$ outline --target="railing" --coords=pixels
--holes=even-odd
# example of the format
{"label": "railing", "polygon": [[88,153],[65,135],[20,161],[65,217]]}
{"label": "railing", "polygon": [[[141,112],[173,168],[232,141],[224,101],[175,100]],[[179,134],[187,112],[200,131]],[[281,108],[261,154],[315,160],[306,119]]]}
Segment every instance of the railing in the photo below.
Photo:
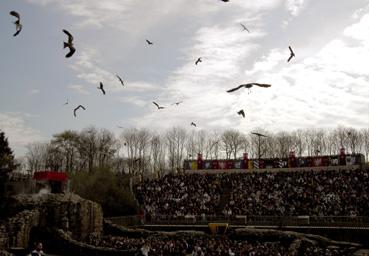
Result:
{"label": "railing", "polygon": [[109,220],[116,224],[124,226],[158,225],[208,225],[208,223],[229,223],[230,225],[253,226],[294,227],[334,227],[363,228],[369,228],[369,217],[363,216],[354,217],[346,216],[252,216],[238,215],[229,217],[210,215],[201,215],[174,216],[164,215],[143,217],[143,216],[136,215],[134,216],[128,216],[109,218]]}

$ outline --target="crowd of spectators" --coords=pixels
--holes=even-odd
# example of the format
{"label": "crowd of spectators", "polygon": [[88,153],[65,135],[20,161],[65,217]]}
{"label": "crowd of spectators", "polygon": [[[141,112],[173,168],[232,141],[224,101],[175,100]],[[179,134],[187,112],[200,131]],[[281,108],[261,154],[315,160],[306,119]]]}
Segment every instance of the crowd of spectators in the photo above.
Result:
{"label": "crowd of spectators", "polygon": [[219,204],[223,188],[220,177],[216,175],[167,175],[158,180],[153,180],[144,182],[135,187],[136,197],[140,204],[143,204],[147,215],[155,216],[156,215],[173,215],[177,216],[209,214],[214,214],[215,207]]}
{"label": "crowd of spectators", "polygon": [[[262,241],[234,240],[224,236],[204,236],[188,237],[160,235],[156,234],[145,238],[133,238],[117,236],[106,236],[92,242],[93,246],[106,247],[121,250],[132,250],[137,252],[137,255],[142,255],[146,256],[153,255],[164,255],[168,256],[173,255],[178,256],[182,255],[186,256],[234,256],[238,255],[253,256],[267,255],[270,256],[277,256],[288,255],[291,244],[273,241]],[[299,255],[323,255],[327,256],[344,255],[350,255],[350,252],[338,247],[334,248],[322,247],[310,244],[311,245],[299,247],[298,251]]]}
{"label": "crowd of spectators", "polygon": [[296,216],[300,215],[319,216],[369,216],[369,172],[365,170],[351,170],[349,171],[313,171],[242,173],[216,174],[199,174],[169,175],[157,180],[147,180],[137,185],[134,190],[138,202],[144,207],[146,214],[150,216],[161,215],[181,216],[190,215],[222,215],[233,216],[237,215],[258,216]]}
{"label": "crowd of spectators", "polygon": [[228,256],[241,255],[248,255],[252,256],[261,255],[274,255],[278,256],[282,255],[286,255],[288,249],[288,245],[284,245],[279,242],[261,242],[255,241],[251,242],[247,241],[233,240],[223,236],[219,237],[208,237],[208,236],[188,238],[182,237],[178,237],[160,236],[156,235],[145,238],[133,238],[108,236],[94,243],[95,246],[108,247],[123,250],[136,250],[141,253],[137,255],[185,255],[202,256],[206,255],[213,256],[220,256],[224,255]]}

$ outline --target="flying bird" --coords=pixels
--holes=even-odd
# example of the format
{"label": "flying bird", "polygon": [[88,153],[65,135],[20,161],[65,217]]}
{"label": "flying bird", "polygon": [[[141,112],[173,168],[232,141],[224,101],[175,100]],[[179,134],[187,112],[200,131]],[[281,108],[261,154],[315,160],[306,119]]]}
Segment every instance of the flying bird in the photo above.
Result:
{"label": "flying bird", "polygon": [[239,115],[242,115],[244,119],[245,117],[245,113],[243,109],[242,109],[236,113]]}
{"label": "flying bird", "polygon": [[74,109],[74,117],[76,117],[76,111],[81,108],[84,110],[86,110],[86,108],[84,106],[80,105]]}
{"label": "flying bird", "polygon": [[201,57],[200,57],[196,60],[195,65],[198,65],[199,62],[203,62],[202,61]]}
{"label": "flying bird", "polygon": [[116,75],[116,76],[119,80],[122,85],[123,86],[124,86],[124,82],[119,75]]}
{"label": "flying bird", "polygon": [[237,90],[243,87],[247,88],[249,89],[255,85],[256,86],[267,88],[272,86],[269,84],[252,83],[246,83],[248,84],[242,84],[237,87],[231,89],[227,91],[229,93]]}
{"label": "flying bird", "polygon": [[229,2],[229,0],[220,0],[224,2]]}
{"label": "flying bird", "polygon": [[104,95],[106,94],[106,93],[103,87],[104,86],[102,82],[100,82],[100,86],[98,87],[97,88],[101,90]]}
{"label": "flying bird", "polygon": [[67,58],[71,57],[75,52],[76,50],[74,47],[73,40],[74,38],[73,37],[67,30],[63,29],[63,31],[68,37],[68,42],[64,42],[64,49],[68,47],[70,51],[64,56]]}
{"label": "flying bird", "polygon": [[158,106],[160,105],[155,102],[152,103],[155,105],[160,111],[160,109],[164,109],[166,107]]}
{"label": "flying bird", "polygon": [[150,45],[153,45],[153,42],[152,42],[147,39],[146,38],[146,42]]}
{"label": "flying bird", "polygon": [[289,47],[290,52],[290,56],[287,61],[287,62],[291,62],[290,61],[294,56],[295,58],[295,54],[290,46]]}
{"label": "flying bird", "polygon": [[184,102],[182,101],[174,103],[171,105],[177,105],[177,106],[182,103]]}
{"label": "flying bird", "polygon": [[20,17],[19,13],[15,11],[11,11],[10,14],[11,15],[17,18],[17,19],[14,23],[16,26],[16,33],[12,35],[14,36],[14,37],[18,35],[21,32],[22,28],[22,24],[20,22]]}
{"label": "flying bird", "polygon": [[250,133],[259,137],[269,137],[260,133],[254,132],[252,132]]}
{"label": "flying bird", "polygon": [[250,32],[244,24],[240,23],[240,24],[243,28],[243,32],[244,31],[246,30],[249,34]]}
{"label": "flying bird", "polygon": [[197,127],[197,125],[193,122],[191,122],[191,126]]}

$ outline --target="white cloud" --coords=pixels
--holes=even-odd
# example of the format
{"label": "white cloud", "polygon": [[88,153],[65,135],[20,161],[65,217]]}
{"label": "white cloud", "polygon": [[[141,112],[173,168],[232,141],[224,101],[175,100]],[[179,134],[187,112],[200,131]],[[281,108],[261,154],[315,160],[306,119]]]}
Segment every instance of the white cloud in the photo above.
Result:
{"label": "white cloud", "polygon": [[286,0],[285,5],[286,9],[290,12],[292,16],[298,16],[301,11],[306,4],[307,0]]}
{"label": "white cloud", "polygon": [[26,145],[35,141],[39,141],[43,139],[41,135],[40,131],[37,130],[31,127],[27,124],[27,120],[30,116],[29,114],[14,112],[0,112],[0,130],[5,132],[5,134],[8,138],[9,143],[11,147],[15,152],[16,154],[20,154],[24,153],[24,149]]}
{"label": "white cloud", "polygon": [[34,88],[36,89],[32,89],[28,92],[32,95],[37,94],[39,93],[39,89],[38,89]]}
{"label": "white cloud", "polygon": [[68,88],[80,94],[84,95],[88,95],[91,93],[87,90],[86,90],[85,86],[81,85],[73,84],[74,85],[70,85],[66,88]]}
{"label": "white cloud", "polygon": [[118,101],[125,103],[128,103],[136,105],[140,107],[145,107],[143,106],[147,105],[147,101],[144,100],[137,96],[122,96],[118,98]]}

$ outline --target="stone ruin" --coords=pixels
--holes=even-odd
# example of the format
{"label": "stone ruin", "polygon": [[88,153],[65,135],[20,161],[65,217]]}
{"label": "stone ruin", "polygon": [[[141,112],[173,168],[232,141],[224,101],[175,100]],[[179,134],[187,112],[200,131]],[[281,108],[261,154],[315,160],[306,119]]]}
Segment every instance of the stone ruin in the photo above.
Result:
{"label": "stone ruin", "polygon": [[0,209],[0,250],[8,250],[12,248],[28,248],[32,239],[31,234],[40,231],[47,233],[52,230],[60,230],[64,232],[72,239],[79,241],[85,241],[92,233],[99,237],[103,230],[103,214],[101,206],[94,202],[82,198],[74,194],[39,194],[29,195],[23,194],[10,197],[1,202]]}

